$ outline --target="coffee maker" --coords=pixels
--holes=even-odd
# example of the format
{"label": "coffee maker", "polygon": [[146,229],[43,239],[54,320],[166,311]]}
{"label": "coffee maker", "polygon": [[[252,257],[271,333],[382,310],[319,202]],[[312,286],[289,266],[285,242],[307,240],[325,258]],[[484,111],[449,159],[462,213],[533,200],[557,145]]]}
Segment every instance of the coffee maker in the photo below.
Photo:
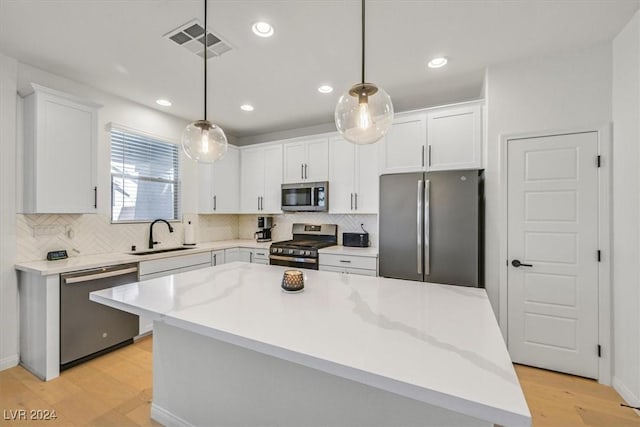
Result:
{"label": "coffee maker", "polygon": [[275,224],[273,224],[273,217],[264,217],[260,216],[258,219],[258,231],[254,233],[254,237],[256,238],[257,242],[268,242],[272,240],[271,235],[271,231]]}

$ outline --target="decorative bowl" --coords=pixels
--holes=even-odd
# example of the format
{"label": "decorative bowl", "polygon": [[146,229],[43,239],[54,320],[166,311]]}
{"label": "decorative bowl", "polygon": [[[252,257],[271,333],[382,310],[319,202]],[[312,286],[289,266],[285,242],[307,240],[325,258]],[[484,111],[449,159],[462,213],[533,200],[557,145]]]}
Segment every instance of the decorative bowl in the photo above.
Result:
{"label": "decorative bowl", "polygon": [[281,286],[282,290],[286,292],[294,293],[303,291],[304,287],[304,275],[301,271],[297,270],[286,270],[283,275]]}

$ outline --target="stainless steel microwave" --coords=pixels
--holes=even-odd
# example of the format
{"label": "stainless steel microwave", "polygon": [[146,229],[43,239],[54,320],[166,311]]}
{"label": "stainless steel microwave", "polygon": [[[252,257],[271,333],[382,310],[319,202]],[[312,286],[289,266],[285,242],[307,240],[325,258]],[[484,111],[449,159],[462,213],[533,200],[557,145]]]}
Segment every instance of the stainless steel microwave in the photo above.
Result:
{"label": "stainless steel microwave", "polygon": [[329,182],[323,182],[304,183],[288,184],[282,184],[281,195],[281,207],[283,211],[328,211],[329,187]]}

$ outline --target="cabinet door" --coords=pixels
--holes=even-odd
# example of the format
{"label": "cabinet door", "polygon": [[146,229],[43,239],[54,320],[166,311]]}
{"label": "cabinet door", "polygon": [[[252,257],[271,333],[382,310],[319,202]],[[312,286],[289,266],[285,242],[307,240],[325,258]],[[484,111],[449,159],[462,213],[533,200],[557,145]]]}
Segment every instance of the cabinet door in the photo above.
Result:
{"label": "cabinet door", "polygon": [[213,186],[214,170],[213,164],[208,164],[198,163],[197,167],[198,183],[197,181],[198,191],[198,213],[212,213],[214,210],[214,190]]}
{"label": "cabinet door", "polygon": [[427,134],[426,129],[426,113],[418,113],[399,117],[394,122],[383,141],[376,144],[380,146],[381,154],[381,173],[395,173],[424,171],[425,167]]}
{"label": "cabinet door", "polygon": [[[355,178],[354,167],[356,155],[356,145],[346,141],[341,137],[337,136],[330,139],[330,156],[329,213],[350,213],[354,207],[354,180]],[[370,146],[376,149],[375,145]],[[377,163],[375,168],[377,171]]]}
{"label": "cabinet door", "polygon": [[428,130],[429,160],[428,165],[430,171],[460,169],[478,169],[482,168],[481,155],[482,148],[481,144],[482,138],[480,104],[475,105],[446,108],[429,112],[428,117]]}
{"label": "cabinet door", "polygon": [[226,260],[225,255],[225,250],[218,250],[216,251],[212,251],[211,254],[211,265],[213,266],[225,264]]}
{"label": "cabinet door", "polygon": [[240,186],[240,175],[239,171],[240,167],[239,149],[230,146],[224,157],[219,161],[213,164],[213,184],[212,211],[218,213],[237,213],[239,210]]}
{"label": "cabinet door", "polygon": [[328,181],[329,155],[329,144],[328,139],[325,137],[306,142],[307,154],[305,164],[305,181],[311,182]]}
{"label": "cabinet door", "polygon": [[281,191],[283,164],[282,149],[282,145],[274,145],[263,148],[263,153],[264,167],[263,196],[260,213],[281,213]]}
{"label": "cabinet door", "polygon": [[287,143],[283,145],[284,153],[284,183],[296,183],[304,181],[304,165],[306,161],[306,144],[303,142],[296,142],[294,143]]}
{"label": "cabinet door", "polygon": [[33,213],[95,213],[96,197],[94,190],[96,180],[95,175],[97,128],[97,113],[95,109],[57,96],[45,93],[36,93],[35,131],[36,147],[36,201]]}
{"label": "cabinet door", "polygon": [[356,181],[354,207],[356,213],[378,213],[379,187],[378,158],[378,148],[373,144],[371,145],[362,145],[358,146],[355,165],[356,175]]}
{"label": "cabinet door", "polygon": [[225,249],[224,252],[225,259],[225,263],[235,262],[236,261],[240,261],[240,249],[238,248],[233,248],[229,249]]}
{"label": "cabinet door", "polygon": [[246,213],[259,213],[259,197],[262,197],[262,193],[264,188],[265,164],[264,153],[264,149],[260,148],[253,148],[249,149],[243,149],[241,153],[241,212]]}
{"label": "cabinet door", "polygon": [[239,251],[239,257],[238,261],[247,262],[252,262],[252,253],[250,249],[244,248],[240,248]]}

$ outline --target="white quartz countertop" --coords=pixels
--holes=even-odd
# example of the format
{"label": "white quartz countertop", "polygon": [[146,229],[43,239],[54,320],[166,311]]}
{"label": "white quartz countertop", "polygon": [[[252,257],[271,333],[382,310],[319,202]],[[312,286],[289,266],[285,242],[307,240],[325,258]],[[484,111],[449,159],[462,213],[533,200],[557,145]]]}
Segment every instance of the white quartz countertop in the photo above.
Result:
{"label": "white quartz countertop", "polygon": [[319,254],[329,254],[344,255],[353,256],[374,257],[378,256],[378,247],[347,247],[340,245],[336,245],[320,249],[318,251]]}
{"label": "white quartz countertop", "polygon": [[136,314],[146,316],[197,333],[411,398],[505,426],[529,426],[532,419],[485,291],[478,289],[310,270],[305,270],[305,291],[296,295],[281,292],[280,285],[284,267],[236,262],[94,292],[90,296],[91,300]]}
{"label": "white quartz countertop", "polygon": [[[136,262],[186,255],[216,250],[228,249],[237,247],[255,249],[268,249],[272,242],[257,242],[253,240],[226,240],[224,241],[219,241],[199,243],[194,247],[184,250],[158,253],[146,255],[133,255],[128,252],[121,252],[70,257],[66,259],[53,261],[42,260],[16,263],[14,267],[18,270],[40,274],[44,276],[80,270]],[[139,252],[143,252],[147,250],[146,248],[139,248]],[[161,246],[157,246],[156,249],[166,249]]]}

